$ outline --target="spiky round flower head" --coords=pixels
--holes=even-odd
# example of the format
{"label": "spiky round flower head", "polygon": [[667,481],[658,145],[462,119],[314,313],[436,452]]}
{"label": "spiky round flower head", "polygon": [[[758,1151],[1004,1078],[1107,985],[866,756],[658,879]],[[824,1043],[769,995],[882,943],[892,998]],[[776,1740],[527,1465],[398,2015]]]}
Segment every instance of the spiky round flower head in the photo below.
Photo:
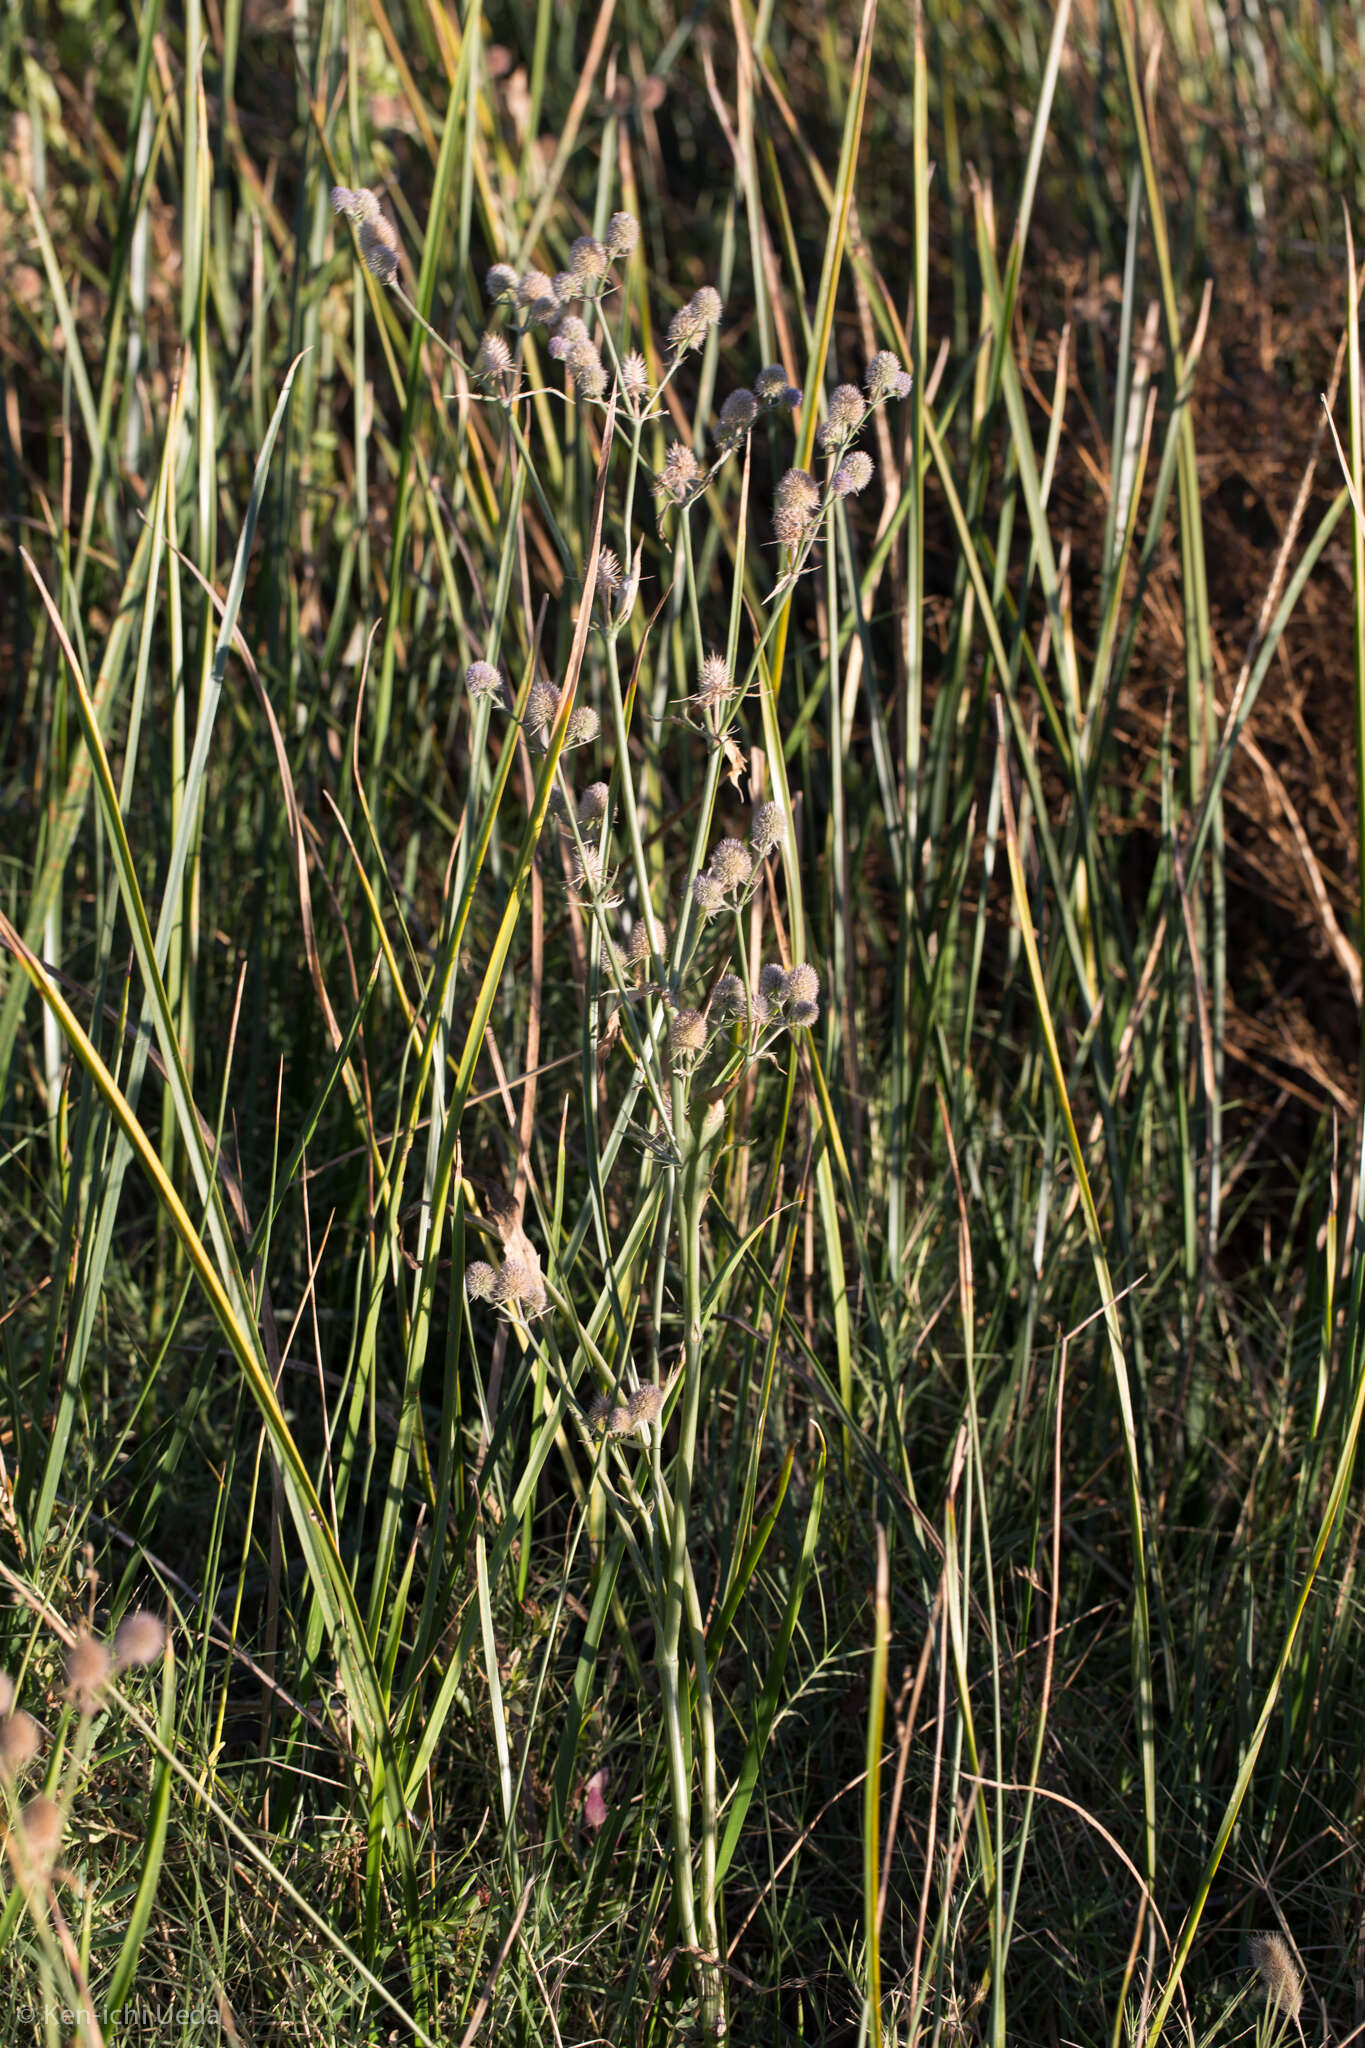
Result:
{"label": "spiky round flower head", "polygon": [[710,917],[718,914],[725,906],[725,890],[717,877],[707,871],[697,875],[693,880],[691,892],[694,903],[704,916]]}
{"label": "spiky round flower head", "polygon": [[620,380],[622,392],[632,404],[637,404],[648,395],[649,381],[647,364],[643,355],[637,351],[632,351],[621,361]]}
{"label": "spiky round flower head", "polygon": [[759,994],[770,1000],[779,997],[784,977],[784,971],[778,963],[766,963],[760,970],[759,981]]}
{"label": "spiky round flower head", "polygon": [[669,1033],[670,1050],[675,1057],[691,1058],[699,1055],[705,1048],[707,1037],[707,1028],[705,1018],[699,1010],[689,1008],[677,1012],[670,1022]]}
{"label": "spiky round flower head", "polygon": [[852,385],[844,384],[835,388],[828,401],[827,415],[816,436],[817,444],[825,450],[842,448],[857,432],[863,423],[867,408],[863,395]]}
{"label": "spiky round flower head", "polygon": [[137,1610],[124,1616],[116,1630],[114,1640],[114,1660],[117,1671],[149,1667],[163,1655],[166,1642],[166,1630],[160,1619],[146,1610]]}
{"label": "spiky round flower head", "polygon": [[574,379],[576,393],[582,398],[597,399],[604,395],[607,383],[606,371],[596,346],[589,338],[574,343],[568,352],[566,360]]}
{"label": "spiky round flower head", "polygon": [[638,1388],[629,1396],[625,1405],[628,1432],[640,1430],[654,1423],[661,1413],[665,1397],[665,1389],[653,1383],[646,1383]]}
{"label": "spiky round flower head", "polygon": [[744,1015],[746,1008],[746,997],[743,983],[736,973],[727,971],[718,977],[712,988],[710,996],[710,1007],[713,1014],[723,1020]]}
{"label": "spiky round flower head", "polygon": [[772,1019],[772,1007],[769,997],[760,991],[756,991],[750,1001],[750,1014],[754,1026],[761,1030],[768,1026]]}
{"label": "spiky round flower head", "polygon": [[709,330],[718,324],[722,311],[722,301],[713,287],[706,286],[701,289],[675,313],[669,327],[667,337],[668,345],[677,355],[702,345]]}
{"label": "spiky round flower head", "polygon": [[593,288],[605,274],[610,260],[605,245],[594,238],[585,236],[574,240],[569,253],[569,269],[582,288]]}
{"label": "spiky round flower head", "polygon": [[586,1412],[586,1419],[590,1427],[599,1434],[609,1431],[614,1410],[611,1398],[608,1394],[598,1392],[590,1403]]}
{"label": "spiky round flower head", "polygon": [[753,857],[749,849],[739,840],[727,837],[719,842],[713,850],[709,871],[727,894],[743,887],[749,880],[753,867]]}
{"label": "spiky round flower head", "polygon": [[610,799],[609,785],[605,782],[598,781],[590,784],[583,790],[577,802],[576,815],[580,826],[591,826],[597,824],[607,815]]}
{"label": "spiky round flower head", "polygon": [[720,654],[714,653],[707,656],[702,665],[693,702],[700,710],[713,709],[722,705],[734,694],[734,683],[728,663]]}
{"label": "spiky round flower head", "polygon": [[514,298],[518,288],[518,275],[514,267],[506,263],[499,262],[491,266],[485,277],[485,290],[489,300],[495,303]]}
{"label": "spiky round flower head", "polygon": [[642,917],[633,924],[628,938],[625,957],[628,965],[634,967],[647,965],[651,959],[652,949],[648,923]]}
{"label": "spiky round flower head", "polygon": [[656,488],[660,496],[679,507],[687,504],[706,480],[693,449],[678,441],[674,441],[667,450],[663,469],[656,478]]}
{"label": "spiky round flower head", "polygon": [[45,1875],[51,1868],[61,1843],[64,1825],[61,1808],[56,1801],[44,1795],[38,1795],[26,1802],[18,1816],[20,1840],[24,1859],[32,1876]]}
{"label": "spiky round flower head", "polygon": [[1252,1937],[1249,1947],[1251,1959],[1264,1987],[1268,2004],[1278,2007],[1289,2019],[1297,2019],[1302,2003],[1302,1978],[1288,1943],[1278,1931]]}
{"label": "spiky round flower head", "polygon": [[820,986],[817,971],[808,963],[799,963],[783,975],[779,989],[779,999],[784,1006],[800,1003],[813,1003],[818,1001]]}
{"label": "spiky round flower head", "polygon": [[66,1660],[66,1679],[68,1696],[81,1712],[91,1712],[95,1708],[100,1692],[110,1675],[112,1662],[108,1648],[99,1638],[89,1634],[81,1634],[68,1650]]}
{"label": "spiky round flower head", "polygon": [[331,189],[331,202],[335,213],[343,214],[354,224],[358,225],[363,222],[378,217],[381,209],[377,195],[368,188],[353,189],[337,186]]}
{"label": "spiky round flower head", "polygon": [[550,276],[541,270],[531,269],[519,275],[515,289],[516,304],[523,310],[532,313],[545,301],[554,302],[555,298],[553,282]]}
{"label": "spiky round flower head", "polygon": [[514,1256],[508,1256],[503,1262],[495,1278],[492,1298],[501,1305],[519,1307],[527,1314],[538,1314],[546,1305],[546,1294],[542,1277],[532,1264]]}
{"label": "spiky round flower head", "polygon": [[0,1779],[14,1779],[39,1755],[41,1740],[38,1725],[31,1715],[21,1710],[8,1715],[0,1724]]}
{"label": "spiky round flower head", "polygon": [[609,259],[613,261],[629,256],[638,245],[640,230],[638,220],[628,211],[618,211],[613,214],[608,224],[606,248]]}
{"label": "spiky round flower head", "polygon": [[722,407],[717,421],[716,438],[720,446],[727,447],[737,445],[748,433],[757,415],[758,408],[754,393],[744,386],[729,394]]}
{"label": "spiky round flower head", "polygon": [[596,586],[598,594],[604,601],[608,601],[621,589],[624,579],[621,562],[615,551],[609,548],[600,548],[596,568]]}
{"label": "spiky round flower head", "polygon": [[560,692],[555,685],[545,680],[539,680],[532,685],[528,695],[525,713],[525,723],[532,732],[546,728],[553,720],[559,708]]}
{"label": "spiky round flower head", "polygon": [[602,889],[604,878],[603,858],[600,848],[586,844],[575,856],[573,866],[573,885],[580,894],[595,895]]}
{"label": "spiky round flower head", "polygon": [[820,1012],[818,1002],[798,1002],[792,1005],[789,1014],[789,1022],[792,1029],[812,1028],[818,1021]]}
{"label": "spiky round flower head", "polygon": [[819,506],[820,492],[814,479],[807,471],[792,467],[783,475],[777,487],[774,506],[774,528],[777,539],[784,546],[795,548],[803,539]]}
{"label": "spiky round flower head", "polygon": [[474,1301],[489,1301],[494,1299],[498,1275],[490,1263],[482,1260],[474,1260],[464,1270],[464,1284],[467,1297]]}
{"label": "spiky round flower head", "polygon": [[549,354],[557,360],[566,360],[575,346],[581,342],[589,342],[590,338],[585,324],[577,314],[565,314],[559,321],[547,345]]}
{"label": "spiky round flower head", "polygon": [[869,362],[865,375],[865,388],[870,400],[875,404],[890,398],[906,398],[914,386],[911,373],[903,369],[897,356],[892,351],[879,351]]}
{"label": "spiky round flower head", "polygon": [[862,491],[871,480],[874,472],[874,466],[871,458],[865,451],[855,450],[847,454],[840,463],[831,481],[831,488],[835,496],[842,498]]}
{"label": "spiky round flower head", "polygon": [[466,670],[464,680],[470,695],[476,699],[497,697],[501,693],[502,681],[498,668],[486,661],[480,660],[469,665]]}
{"label": "spiky round flower head", "polygon": [[357,229],[357,242],[362,259],[370,273],[381,285],[390,286],[396,282],[400,264],[400,249],[396,231],[383,212],[376,211],[374,215],[361,220]]}
{"label": "spiky round flower head", "polygon": [[757,806],[752,814],[750,840],[760,859],[785,842],[788,828],[786,815],[780,804],[766,802]]}
{"label": "spiky round flower head", "polygon": [[754,394],[759,403],[766,406],[786,402],[786,394],[791,389],[785,368],[780,364],[770,364],[761,369],[754,381]]}
{"label": "spiky round flower head", "polygon": [[566,734],[566,745],[570,747],[589,744],[596,740],[600,730],[600,720],[596,709],[588,705],[575,706],[569,718]]}
{"label": "spiky round flower head", "polygon": [[513,365],[512,354],[507,342],[500,333],[489,331],[482,336],[473,366],[474,376],[479,383],[488,386],[500,386],[510,375]]}
{"label": "spiky round flower head", "polygon": [[564,307],[569,305],[578,297],[582,296],[582,288],[579,280],[572,271],[557,271],[551,280],[553,293],[559,306]]}

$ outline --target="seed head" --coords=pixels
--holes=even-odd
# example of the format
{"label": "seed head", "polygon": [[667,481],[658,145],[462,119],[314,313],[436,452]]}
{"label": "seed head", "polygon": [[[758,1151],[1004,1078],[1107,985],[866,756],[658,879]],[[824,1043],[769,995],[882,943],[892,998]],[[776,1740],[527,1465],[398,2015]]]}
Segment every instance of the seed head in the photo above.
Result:
{"label": "seed head", "polygon": [[804,537],[819,506],[820,494],[814,478],[800,468],[791,468],[784,475],[777,486],[774,509],[774,529],[781,545],[796,548]]}
{"label": "seed head", "polygon": [[766,1000],[779,999],[784,976],[784,969],[776,962],[766,964],[761,968],[759,978],[759,992]]}
{"label": "seed head", "polygon": [[81,1712],[92,1712],[96,1706],[99,1694],[111,1673],[111,1656],[105,1644],[93,1635],[82,1634],[67,1651],[66,1674],[68,1696]]}
{"label": "seed head", "polygon": [[719,842],[713,851],[709,870],[726,894],[743,887],[749,880],[753,867],[753,856],[747,847],[738,839],[728,838]]}
{"label": "seed head", "polygon": [[612,1417],[614,1412],[610,1395],[600,1392],[595,1395],[586,1412],[586,1418],[591,1428],[599,1434],[610,1431]]}
{"label": "seed head", "polygon": [[869,362],[865,376],[865,387],[871,402],[875,404],[891,398],[906,398],[914,386],[911,373],[903,369],[897,356],[892,351],[879,351]]}
{"label": "seed head", "polygon": [[566,745],[570,747],[592,743],[597,739],[600,728],[599,714],[591,705],[576,706],[570,716],[566,733]]}
{"label": "seed head", "polygon": [[628,400],[635,404],[647,396],[649,388],[648,368],[644,356],[637,351],[633,351],[622,360],[620,373],[621,389]]}
{"label": "seed head", "polygon": [[497,697],[501,692],[502,680],[497,668],[489,662],[480,660],[469,665],[465,672],[465,684],[471,696],[477,699]]}
{"label": "seed head", "polygon": [[496,263],[487,271],[485,279],[485,290],[489,299],[495,303],[514,298],[518,287],[518,274],[512,266],[505,263]]}
{"label": "seed head", "polygon": [[729,394],[723,405],[717,422],[716,439],[721,447],[731,447],[741,442],[749,431],[757,415],[758,407],[754,393],[744,386]]}
{"label": "seed head", "polygon": [[44,1795],[38,1795],[25,1803],[18,1816],[20,1841],[31,1876],[47,1875],[60,1847],[64,1824],[61,1809],[57,1802]]}
{"label": "seed head", "polygon": [[651,959],[652,947],[647,921],[642,918],[632,926],[626,946],[626,961],[629,966],[636,967],[647,965]]}
{"label": "seed head", "polygon": [[723,1020],[744,1015],[746,1002],[744,986],[738,975],[727,971],[719,977],[711,989],[710,1008],[715,1015]]}
{"label": "seed head", "polygon": [[559,708],[560,692],[555,685],[545,680],[539,680],[532,685],[528,695],[525,713],[525,723],[533,732],[546,727],[552,722]]}
{"label": "seed head", "polygon": [[707,1026],[702,1013],[695,1009],[685,1009],[677,1013],[670,1023],[669,1036],[670,1049],[675,1058],[694,1058],[705,1049],[707,1037]]}
{"label": "seed head", "polygon": [[834,495],[841,498],[861,492],[872,479],[874,467],[871,457],[862,450],[854,450],[845,456],[835,472],[831,484]]}
{"label": "seed head", "polygon": [[498,386],[510,375],[512,368],[512,354],[506,340],[500,333],[489,331],[482,336],[472,369],[476,380],[486,386]]}
{"label": "seed head", "polygon": [[166,1631],[160,1619],[146,1610],[138,1610],[124,1616],[116,1630],[114,1640],[114,1660],[117,1671],[150,1666],[162,1656],[166,1641]]}
{"label": "seed head", "polygon": [[789,1023],[793,1029],[811,1028],[819,1020],[819,1002],[801,1002],[793,1003],[789,1015]]}
{"label": "seed head", "polygon": [[498,1275],[490,1263],[476,1259],[465,1268],[464,1282],[467,1298],[476,1301],[489,1301],[494,1299]]}
{"label": "seed head", "polygon": [[752,814],[750,840],[759,858],[765,858],[768,853],[785,842],[787,834],[787,817],[780,805],[769,801],[757,806]]}
{"label": "seed head", "polygon": [[587,786],[582,792],[577,802],[576,815],[580,826],[591,826],[597,824],[607,815],[610,798],[609,786],[606,782],[598,781]]}
{"label": "seed head", "polygon": [[800,1003],[818,1003],[820,985],[817,971],[807,963],[800,963],[783,975],[779,989],[779,999],[784,1006]]}
{"label": "seed head", "polygon": [[1251,1959],[1264,1987],[1268,2004],[1276,2006],[1290,2019],[1298,2018],[1302,2002],[1302,1978],[1288,1943],[1278,1931],[1254,1937],[1250,1944]]}
{"label": "seed head", "polygon": [[638,244],[640,231],[637,219],[627,211],[618,211],[612,215],[608,225],[607,240],[607,252],[609,259],[613,261],[629,256]]}
{"label": "seed head", "polygon": [[700,709],[718,708],[733,694],[734,686],[730,668],[723,656],[714,653],[706,657],[699,674],[698,686],[692,702]]}
{"label": "seed head", "polygon": [[41,1746],[41,1740],[38,1725],[31,1715],[21,1710],[0,1721],[0,1778],[13,1779],[37,1757]]}
{"label": "seed head", "polygon": [[768,996],[760,991],[753,995],[750,1005],[750,1012],[754,1025],[761,1029],[766,1027],[772,1020],[772,1007]]}
{"label": "seed head", "polygon": [[703,287],[675,313],[669,327],[667,337],[668,345],[676,355],[702,345],[709,330],[720,322],[722,306],[718,293],[711,287]]}
{"label": "seed head", "polygon": [[693,900],[699,911],[707,917],[719,914],[725,906],[725,891],[719,879],[709,872],[699,874],[694,878],[691,891]]}

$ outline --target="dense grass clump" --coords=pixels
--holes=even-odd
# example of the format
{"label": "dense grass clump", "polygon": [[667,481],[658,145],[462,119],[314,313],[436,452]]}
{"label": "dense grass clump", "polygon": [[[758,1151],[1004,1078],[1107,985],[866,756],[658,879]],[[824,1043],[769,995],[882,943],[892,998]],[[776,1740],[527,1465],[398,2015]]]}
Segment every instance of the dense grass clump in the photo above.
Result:
{"label": "dense grass clump", "polygon": [[13,2040],[986,2043],[1353,2040],[1365,2029],[1365,1691],[1356,1461],[1365,1390],[1360,1102],[1365,534],[1354,210],[1362,196],[1357,25],[1336,8],[1109,7],[536,7],[34,5],[0,24],[4,547],[0,888],[0,1579],[0,1942]]}

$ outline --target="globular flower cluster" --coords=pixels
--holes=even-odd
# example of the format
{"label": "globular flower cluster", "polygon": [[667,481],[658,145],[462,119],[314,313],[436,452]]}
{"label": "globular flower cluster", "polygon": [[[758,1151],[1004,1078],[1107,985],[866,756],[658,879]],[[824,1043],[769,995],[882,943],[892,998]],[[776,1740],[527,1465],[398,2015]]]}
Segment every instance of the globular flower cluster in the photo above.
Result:
{"label": "globular flower cluster", "polygon": [[658,1420],[668,1389],[651,1383],[646,1383],[630,1394],[624,1403],[616,1404],[606,1394],[597,1394],[587,1412],[587,1420],[595,1432],[614,1437],[622,1437],[641,1432]]}
{"label": "globular flower cluster", "polygon": [[719,712],[725,708],[735,693],[735,685],[728,662],[721,654],[713,653],[703,661],[699,674],[697,688],[691,700],[696,709],[703,712]]}
{"label": "globular flower cluster", "polygon": [[669,1051],[675,1064],[689,1066],[695,1063],[705,1051],[708,1037],[707,1023],[703,1013],[695,1008],[685,1008],[676,1012],[671,1021],[669,1029]]}
{"label": "globular flower cluster", "polygon": [[758,403],[753,391],[743,386],[728,395],[722,407],[716,423],[715,435],[718,446],[727,451],[742,444],[758,415]]}
{"label": "globular flower cluster", "polygon": [[476,699],[500,697],[502,692],[502,678],[497,668],[487,661],[477,660],[466,668],[464,680],[470,695]]}
{"label": "globular flower cluster", "polygon": [[794,1029],[809,1028],[818,1022],[820,985],[817,971],[807,962],[785,970],[777,963],[769,963],[760,970],[759,993],[772,1007],[782,1022]]}
{"label": "globular flower cluster", "polygon": [[352,189],[337,185],[330,193],[334,212],[349,219],[355,230],[360,255],[367,268],[380,284],[387,286],[396,283],[400,262],[400,250],[396,231],[383,212],[377,195],[368,188]]}
{"label": "globular flower cluster", "polygon": [[709,331],[719,323],[723,309],[719,295],[712,286],[703,286],[673,316],[667,332],[667,345],[676,356],[701,347]]}
{"label": "globular flower cluster", "polygon": [[789,382],[785,368],[780,364],[764,366],[755,379],[753,389],[756,400],[761,406],[793,409],[801,403],[801,392]]}
{"label": "globular flower cluster", "polygon": [[774,531],[779,544],[797,557],[806,545],[821,513],[834,501],[860,493],[871,481],[875,470],[870,455],[851,446],[875,408],[888,400],[906,397],[912,388],[912,378],[891,351],[880,351],[868,365],[862,390],[851,384],[839,384],[828,397],[826,417],[816,435],[817,446],[831,459],[826,493],[806,470],[788,469],[777,486],[774,503]]}
{"label": "globular flower cluster", "polygon": [[516,1312],[527,1318],[540,1315],[548,1308],[548,1296],[543,1279],[537,1267],[529,1260],[509,1254],[496,1269],[487,1261],[475,1260],[466,1267],[464,1277],[466,1295],[472,1301],[485,1301],[509,1314]]}
{"label": "globular flower cluster", "polygon": [[[623,211],[611,216],[605,240],[589,235],[577,238],[570,247],[567,266],[553,275],[534,268],[519,273],[509,264],[495,263],[486,274],[485,288],[492,303],[510,305],[524,326],[547,329],[551,356],[564,363],[572,378],[574,393],[581,400],[602,400],[610,378],[599,347],[584,319],[572,309],[576,301],[595,301],[610,287],[612,265],[627,258],[638,244],[639,226],[633,215]],[[500,337],[485,335],[476,364],[476,375],[501,392],[512,365],[502,370],[498,350],[489,346]],[[636,406],[649,390],[643,357],[629,358],[630,375],[622,365],[622,388]]]}
{"label": "globular flower cluster", "polygon": [[693,450],[679,441],[674,441],[666,452],[664,468],[656,477],[656,491],[662,500],[680,508],[691,502],[704,487],[707,479]]}
{"label": "globular flower cluster", "polygon": [[777,485],[774,508],[774,529],[777,539],[783,546],[794,550],[800,546],[816,517],[820,504],[820,490],[814,478],[806,471],[795,467],[787,470]]}

